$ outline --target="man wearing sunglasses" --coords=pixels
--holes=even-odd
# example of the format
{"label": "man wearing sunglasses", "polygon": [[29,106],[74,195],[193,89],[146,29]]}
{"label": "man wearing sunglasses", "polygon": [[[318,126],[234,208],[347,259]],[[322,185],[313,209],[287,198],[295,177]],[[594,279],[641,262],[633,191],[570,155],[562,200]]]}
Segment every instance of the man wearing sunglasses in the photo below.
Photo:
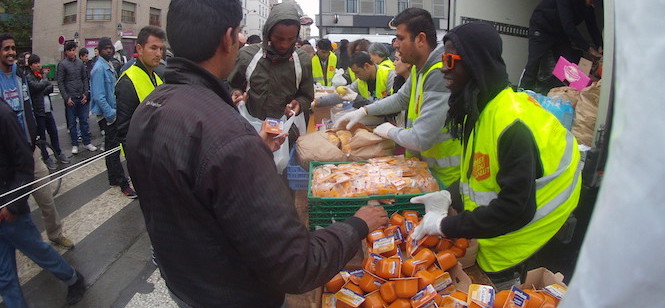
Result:
{"label": "man wearing sunglasses", "polygon": [[[477,264],[487,274],[499,290],[509,289],[525,276],[526,262],[556,234],[578,203],[581,185],[579,163],[580,157],[575,138],[554,116],[541,107],[528,94],[515,92],[510,88],[505,64],[502,58],[502,41],[494,27],[486,23],[474,22],[456,27],[447,33],[443,40],[446,54],[443,73],[446,85],[451,91],[447,123],[451,133],[463,140],[460,186],[462,204],[455,202],[459,215],[446,216],[451,198],[427,205],[423,221],[414,231],[414,238],[419,239],[431,233],[451,238],[477,238],[479,246]],[[443,192],[428,194],[437,197]],[[426,195],[420,198],[432,199]]]}
{"label": "man wearing sunglasses", "polygon": [[430,13],[421,8],[408,8],[396,16],[391,22],[391,26],[396,28],[396,38],[395,45],[402,57],[402,61],[413,65],[409,79],[396,94],[344,115],[335,121],[335,127],[339,127],[343,123],[348,121],[347,129],[349,129],[368,115],[376,116],[396,113],[404,110],[408,111],[406,129],[399,128],[390,123],[381,124],[374,130],[375,134],[394,141],[407,149],[407,156],[415,156],[426,162],[433,174],[447,187],[458,180],[461,148],[459,141],[453,139],[444,127],[448,110],[449,93],[445,85],[441,71],[442,63],[443,45],[437,45],[436,30]]}

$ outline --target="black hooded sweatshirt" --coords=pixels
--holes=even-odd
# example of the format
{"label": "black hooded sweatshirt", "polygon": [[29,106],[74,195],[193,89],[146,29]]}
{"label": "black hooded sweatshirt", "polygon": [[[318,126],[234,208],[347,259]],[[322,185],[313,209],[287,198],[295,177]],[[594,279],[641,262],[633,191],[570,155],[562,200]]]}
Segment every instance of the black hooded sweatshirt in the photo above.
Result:
{"label": "black hooded sweatshirt", "polygon": [[[498,142],[498,163],[500,167],[497,177],[497,182],[501,188],[497,198],[491,201],[489,205],[479,207],[472,211],[461,211],[462,204],[454,204],[460,215],[446,217],[441,223],[442,231],[447,237],[482,238],[493,238],[520,229],[532,219],[536,211],[535,180],[543,175],[539,152],[531,131],[522,122],[516,122],[506,129]],[[487,103],[509,85],[505,64],[501,56],[502,50],[502,42],[496,30],[488,23],[475,22],[457,26],[445,35],[443,42],[451,41],[462,58],[460,62],[472,76],[465,92],[450,97],[451,112],[465,113],[468,117],[463,127],[467,128],[462,139],[464,147],[467,143],[470,132],[475,127],[477,116],[468,116],[473,104],[477,107],[478,114],[482,113]],[[460,174],[469,178],[471,174]]]}

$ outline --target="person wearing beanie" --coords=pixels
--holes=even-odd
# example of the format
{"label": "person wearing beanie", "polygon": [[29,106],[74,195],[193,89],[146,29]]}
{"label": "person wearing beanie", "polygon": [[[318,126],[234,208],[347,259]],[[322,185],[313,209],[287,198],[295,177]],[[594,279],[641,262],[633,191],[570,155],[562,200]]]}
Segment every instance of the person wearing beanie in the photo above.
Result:
{"label": "person wearing beanie", "polygon": [[[116,120],[116,106],[115,85],[118,75],[114,67],[111,62],[115,49],[110,38],[104,37],[99,40],[98,47],[100,59],[95,64],[91,73],[91,91],[92,103],[91,110],[93,114],[97,115],[100,127],[104,127],[104,145],[107,150],[112,150],[120,145]],[[136,193],[130,185],[120,161],[120,152],[118,151],[106,156],[106,164],[108,172],[108,178],[110,186],[118,186],[123,194],[129,198],[137,198]]]}
{"label": "person wearing beanie", "polygon": [[449,238],[478,238],[477,263],[500,291],[519,284],[526,274],[526,266],[531,257],[557,233],[578,203],[581,185],[578,145],[573,135],[551,114],[526,93],[516,93],[509,86],[508,76],[502,54],[502,41],[496,29],[488,23],[474,22],[452,28],[444,38],[443,77],[451,93],[446,124],[452,134],[462,140],[463,148],[460,185],[461,198],[451,198],[462,201],[451,205],[460,213],[451,217],[447,215],[451,200],[450,194],[445,191],[424,195],[420,201],[426,205],[426,213],[421,224],[414,231],[414,238],[419,239],[427,235],[440,235]]}

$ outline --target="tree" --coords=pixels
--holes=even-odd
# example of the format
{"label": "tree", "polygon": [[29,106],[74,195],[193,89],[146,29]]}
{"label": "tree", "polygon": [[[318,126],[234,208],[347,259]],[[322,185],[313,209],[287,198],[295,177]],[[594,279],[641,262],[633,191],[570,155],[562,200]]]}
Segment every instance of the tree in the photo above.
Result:
{"label": "tree", "polygon": [[0,33],[11,33],[15,38],[15,42],[19,50],[30,50],[32,46],[31,31],[32,33],[32,16],[33,0],[3,0],[0,6],[0,12],[4,9],[4,14],[0,13],[0,28]]}

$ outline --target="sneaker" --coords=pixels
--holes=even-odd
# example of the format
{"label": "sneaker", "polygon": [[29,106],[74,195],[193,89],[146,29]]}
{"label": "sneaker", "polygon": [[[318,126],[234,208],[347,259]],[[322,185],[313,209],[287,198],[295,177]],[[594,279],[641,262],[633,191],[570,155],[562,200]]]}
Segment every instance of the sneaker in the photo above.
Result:
{"label": "sneaker", "polygon": [[84,277],[80,272],[76,271],[76,274],[78,278],[76,282],[72,285],[68,287],[67,298],[66,296],[66,301],[68,305],[73,305],[77,303],[82,299],[86,289]]}
{"label": "sneaker", "polygon": [[101,152],[105,151],[105,143],[102,143],[99,148]]}
{"label": "sneaker", "polygon": [[78,146],[73,146],[72,149],[72,154],[78,154]]}
{"label": "sneaker", "polygon": [[63,164],[68,164],[72,161],[63,153],[62,152],[59,156],[58,154],[58,161]]}
{"label": "sneaker", "polygon": [[50,241],[69,250],[73,249],[75,247],[74,243],[63,235],[62,235],[58,238],[54,239],[50,239]]}
{"label": "sneaker", "polygon": [[100,130],[101,136],[105,136],[105,130],[101,130],[101,132]]}
{"label": "sneaker", "polygon": [[83,146],[84,148],[90,151],[97,151],[97,147],[91,144],[88,144]]}
{"label": "sneaker", "polygon": [[53,156],[49,156],[48,158],[44,160],[44,162],[46,165],[48,169],[53,170],[57,169],[57,163]]}
{"label": "sneaker", "polygon": [[135,199],[138,197],[136,193],[131,187],[131,186],[128,185],[123,188],[121,188],[122,193],[126,196],[131,199]]}

